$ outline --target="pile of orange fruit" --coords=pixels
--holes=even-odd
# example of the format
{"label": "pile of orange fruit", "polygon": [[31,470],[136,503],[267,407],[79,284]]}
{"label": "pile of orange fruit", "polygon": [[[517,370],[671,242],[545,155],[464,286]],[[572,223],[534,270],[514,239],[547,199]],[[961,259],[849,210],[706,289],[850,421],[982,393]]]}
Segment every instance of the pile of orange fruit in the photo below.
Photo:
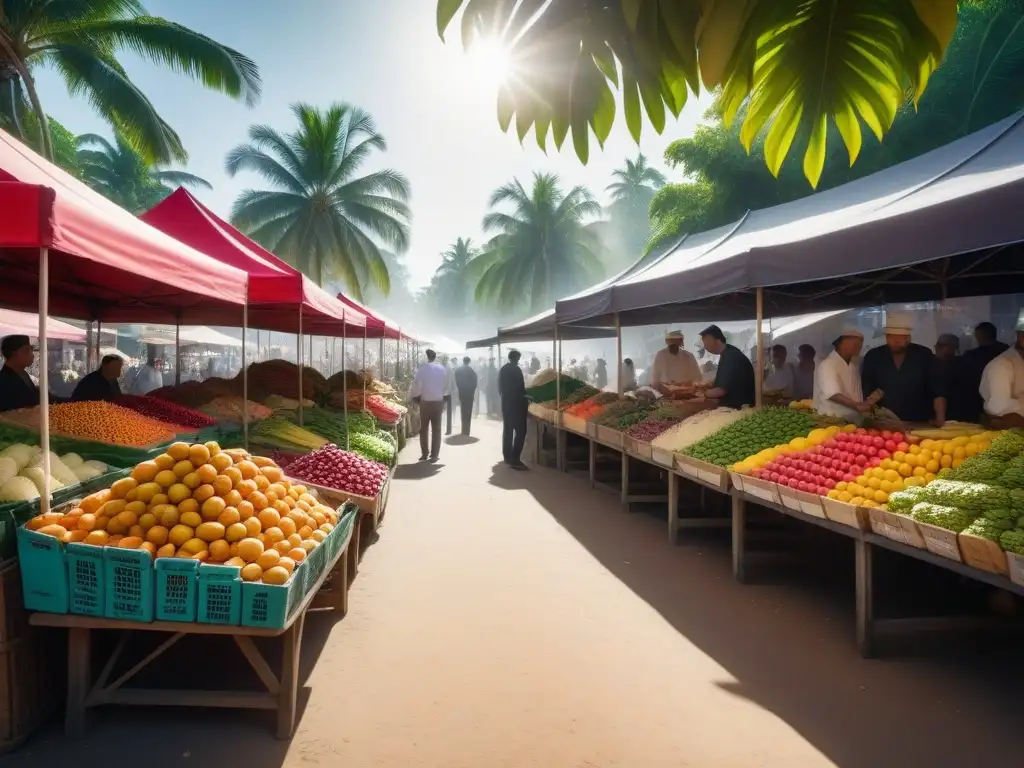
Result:
{"label": "pile of orange fruit", "polygon": [[243,580],[283,585],[300,562],[325,540],[338,521],[337,511],[319,502],[304,486],[290,482],[274,462],[241,449],[222,450],[216,442],[191,445],[181,442],[170,445],[164,454],[135,466],[129,477],[118,480],[109,488],[90,495],[64,514],[55,512],[35,516],[26,527],[68,542],[144,550],[156,558],[175,557],[239,566]]}

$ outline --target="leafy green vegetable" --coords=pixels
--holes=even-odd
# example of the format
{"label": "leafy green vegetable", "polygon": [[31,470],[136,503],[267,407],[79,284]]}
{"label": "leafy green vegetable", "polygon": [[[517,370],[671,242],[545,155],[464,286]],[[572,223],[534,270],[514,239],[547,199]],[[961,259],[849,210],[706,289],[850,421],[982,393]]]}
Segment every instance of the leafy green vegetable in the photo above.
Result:
{"label": "leafy green vegetable", "polygon": [[1009,530],[1015,527],[1017,518],[1017,514],[1008,508],[992,508],[984,511],[982,519],[988,520],[1003,530]]}
{"label": "leafy green vegetable", "polygon": [[1020,555],[1024,555],[1024,530],[1018,529],[1005,532],[1000,536],[999,542],[1001,546],[1005,551],[1014,553]]}
{"label": "leafy green vegetable", "polygon": [[932,525],[958,533],[966,529],[975,519],[977,515],[968,511],[954,507],[924,502],[920,502],[912,508],[911,516],[920,522]]}
{"label": "leafy green vegetable", "polygon": [[963,532],[963,533],[987,539],[998,543],[1002,534],[1007,530],[990,520],[982,517],[972,522]]}
{"label": "leafy green vegetable", "polygon": [[910,512],[914,505],[923,500],[922,498],[926,491],[925,486],[912,486],[902,491],[897,492],[890,495],[887,505],[888,509],[895,512]]}

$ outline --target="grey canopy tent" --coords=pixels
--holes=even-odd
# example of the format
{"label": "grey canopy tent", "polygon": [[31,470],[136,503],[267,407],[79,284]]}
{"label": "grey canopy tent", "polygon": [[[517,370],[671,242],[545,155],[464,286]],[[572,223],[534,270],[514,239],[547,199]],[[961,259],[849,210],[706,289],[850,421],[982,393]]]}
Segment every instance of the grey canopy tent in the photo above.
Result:
{"label": "grey canopy tent", "polygon": [[1018,292],[1024,268],[1024,214],[1024,116],[1023,112],[939,149],[850,183],[790,203],[748,213],[737,223],[687,238],[657,264],[555,304],[559,323],[610,325],[618,312],[621,325],[633,325],[755,317],[755,289],[763,288],[764,316],[791,315],[846,307]]}

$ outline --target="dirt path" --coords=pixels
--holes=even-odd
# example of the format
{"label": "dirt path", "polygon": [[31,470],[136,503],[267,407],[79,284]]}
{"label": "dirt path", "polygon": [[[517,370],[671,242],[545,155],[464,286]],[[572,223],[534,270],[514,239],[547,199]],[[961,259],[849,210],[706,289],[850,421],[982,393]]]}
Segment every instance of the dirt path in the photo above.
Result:
{"label": "dirt path", "polygon": [[731,580],[727,551],[666,544],[662,522],[643,515],[624,515],[611,497],[589,489],[584,481],[540,468],[520,474],[494,464],[500,454],[498,425],[478,419],[479,443],[444,446],[439,466],[417,464],[415,449],[405,451],[379,541],[368,550],[352,590],[350,616],[335,626],[311,617],[305,653],[314,664],[306,685],[308,700],[292,744],[274,742],[257,713],[104,710],[84,743],[70,746],[55,730],[3,764],[43,767],[61,765],[201,766],[244,765],[250,768],[321,765],[351,768],[669,768],[783,768],[992,765],[1013,753],[1017,731],[1011,708],[995,698],[995,670],[969,670],[959,663],[915,660],[861,661],[853,648],[852,614],[788,587],[740,586]]}

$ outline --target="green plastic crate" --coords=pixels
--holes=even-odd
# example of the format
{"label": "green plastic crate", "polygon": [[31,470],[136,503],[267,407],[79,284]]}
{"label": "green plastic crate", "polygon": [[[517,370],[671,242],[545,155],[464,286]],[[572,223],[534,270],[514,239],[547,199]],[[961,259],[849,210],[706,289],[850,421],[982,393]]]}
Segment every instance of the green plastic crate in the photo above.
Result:
{"label": "green plastic crate", "polygon": [[243,582],[241,586],[242,600],[241,625],[253,627],[279,629],[284,627],[289,617],[301,602],[306,593],[306,577],[305,572],[308,562],[308,558],[295,569],[290,579],[283,585],[270,585],[259,582]]}
{"label": "green plastic crate", "polygon": [[144,550],[135,550],[104,547],[105,565],[105,607],[104,614],[107,618],[147,622],[153,621],[155,598],[155,574],[152,557]]}
{"label": "green plastic crate", "polygon": [[179,558],[160,558],[155,561],[156,597],[156,616],[157,620],[188,622],[195,622],[197,614],[198,592],[198,573],[199,561]]}
{"label": "green plastic crate", "polygon": [[65,556],[67,571],[69,595],[69,608],[71,613],[92,616],[103,616],[105,608],[105,578],[106,574],[104,548],[80,543],[65,544]]}
{"label": "green plastic crate", "polygon": [[63,614],[69,613],[69,590],[63,544],[55,538],[29,530],[22,525],[18,530],[17,539],[25,609],[35,611]]}
{"label": "green plastic crate", "polygon": [[234,566],[203,563],[198,568],[198,587],[199,601],[198,620],[202,623],[237,625],[241,623],[242,609],[242,589],[241,568]]}

